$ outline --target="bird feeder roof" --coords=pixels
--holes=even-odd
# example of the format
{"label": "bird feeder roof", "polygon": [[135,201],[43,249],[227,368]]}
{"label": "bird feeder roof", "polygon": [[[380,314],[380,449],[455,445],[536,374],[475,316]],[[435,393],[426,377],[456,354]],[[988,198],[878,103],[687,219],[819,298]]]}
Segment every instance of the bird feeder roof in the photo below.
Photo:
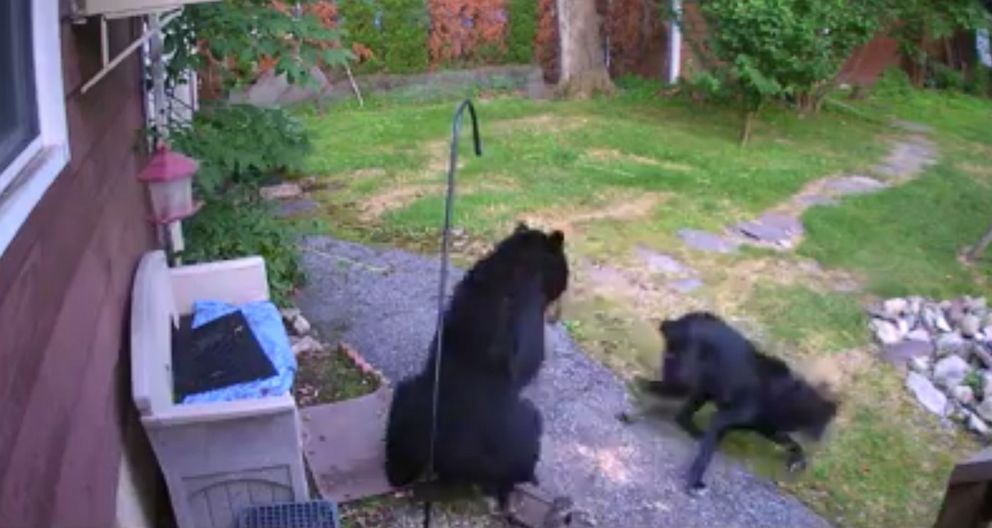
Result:
{"label": "bird feeder roof", "polygon": [[164,146],[158,148],[147,165],[138,176],[138,180],[149,182],[162,182],[191,177],[198,169],[198,162],[180,153],[171,151],[168,147]]}

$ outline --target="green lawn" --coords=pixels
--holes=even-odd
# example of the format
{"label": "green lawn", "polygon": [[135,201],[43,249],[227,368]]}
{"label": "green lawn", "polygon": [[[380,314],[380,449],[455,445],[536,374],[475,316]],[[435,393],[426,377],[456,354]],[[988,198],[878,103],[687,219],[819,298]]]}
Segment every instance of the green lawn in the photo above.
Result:
{"label": "green lawn", "polygon": [[[535,102],[507,96],[477,99],[484,153],[480,159],[471,155],[468,126],[463,128],[455,221],[467,243],[458,247],[458,262],[466,263],[520,219],[566,229],[569,254],[575,274],[565,321],[570,332],[588,351],[625,377],[652,371],[661,346],[651,321],[705,307],[728,316],[770,351],[834,382],[843,397],[842,412],[829,440],[816,451],[809,471],[797,478],[783,476],[781,453],[747,435],[731,435],[725,448],[843,527],[925,526],[931,523],[953,461],[977,447],[969,438],[943,430],[905,395],[900,376],[873,358],[862,307],[879,296],[912,293],[940,296],[988,293],[989,264],[968,268],[956,260],[957,251],[976,240],[992,214],[992,104],[965,97],[911,93],[890,87],[866,101],[828,106],[839,110],[804,118],[774,107],[763,114],[748,149],[737,147],[738,116],[733,110],[653,97],[651,87],[631,86],[614,98],[577,102]],[[317,139],[307,169],[328,183],[328,191],[318,196],[333,235],[426,250],[436,248],[453,101],[415,102],[392,99],[374,99],[363,108],[346,105],[300,112]],[[792,255],[748,248],[733,255],[706,255],[687,250],[674,235],[679,227],[717,229],[780,203],[814,179],[869,167],[885,155],[889,140],[901,133],[885,124],[891,116],[930,124],[941,153],[941,163],[906,185],[806,212],[807,237]],[[675,257],[695,269],[705,285],[691,294],[673,293],[636,258],[635,248],[649,248]],[[855,291],[835,287],[841,279],[859,286]],[[597,275],[593,263],[611,270]]]}

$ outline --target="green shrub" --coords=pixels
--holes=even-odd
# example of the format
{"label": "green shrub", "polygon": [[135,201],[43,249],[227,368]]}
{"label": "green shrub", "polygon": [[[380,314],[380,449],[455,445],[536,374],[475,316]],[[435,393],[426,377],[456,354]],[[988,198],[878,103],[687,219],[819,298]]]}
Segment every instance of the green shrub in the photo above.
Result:
{"label": "green shrub", "polygon": [[382,69],[381,51],[383,47],[381,33],[376,24],[377,3],[373,0],[339,0],[338,5],[341,26],[345,31],[345,43],[349,47],[355,42],[371,50],[374,55],[358,65],[356,69],[361,72],[367,72],[378,71]]}
{"label": "green shrub", "polygon": [[199,195],[206,200],[215,197],[231,184],[257,185],[260,180],[278,172],[294,172],[300,170],[303,159],[311,147],[307,133],[301,122],[285,110],[259,108],[247,105],[221,105],[199,111],[190,125],[178,125],[170,133],[170,142],[173,148],[200,161],[200,169],[194,181]]}
{"label": "green shrub", "polygon": [[429,63],[427,40],[429,21],[424,0],[341,0],[339,10],[348,43],[358,43],[368,48],[374,55],[356,68],[362,72],[412,73],[425,71]]}
{"label": "green shrub", "polygon": [[971,69],[965,80],[964,89],[966,93],[982,97],[989,97],[992,93],[992,68],[988,68],[980,65],[977,65]]}
{"label": "green shrub", "polygon": [[402,73],[421,72],[426,70],[429,62],[427,42],[428,30],[428,17],[424,0],[380,0],[381,26],[381,49],[372,50],[379,53],[385,69],[390,73]]}
{"label": "green shrub", "polygon": [[800,0],[756,0],[745,2],[737,0],[709,0],[699,6],[708,26],[708,47],[720,62],[720,87],[731,91],[739,103],[744,116],[741,138],[742,145],[749,138],[752,119],[767,100],[790,97],[801,111],[817,109],[841,66],[854,47],[868,40],[877,28],[877,20],[870,16],[872,4],[871,0],[822,0],[815,2]]}
{"label": "green shrub", "polygon": [[965,77],[963,73],[947,65],[936,62],[930,64],[931,77],[928,82],[932,87],[942,90],[963,91],[965,86]]}
{"label": "green shrub", "polygon": [[198,160],[201,166],[194,180],[197,197],[205,202],[203,210],[185,222],[187,243],[182,256],[189,262],[204,262],[257,255],[265,259],[273,300],[279,304],[287,304],[294,289],[303,279],[296,243],[297,228],[275,217],[269,206],[259,199],[257,189],[262,180],[275,173],[299,170],[310,145],[307,131],[295,117],[282,109],[265,109],[244,105],[220,105],[205,109],[196,114],[192,123],[173,127],[169,138],[171,147]]}
{"label": "green shrub", "polygon": [[296,240],[299,230],[292,225],[275,217],[268,205],[259,201],[251,189],[232,188],[220,199],[209,200],[201,211],[185,222],[186,250],[181,254],[188,263],[206,262],[257,255],[265,259],[272,300],[281,307],[288,304],[295,288],[302,283],[304,278],[300,265]]}
{"label": "green shrub", "polygon": [[531,63],[533,56],[533,44],[536,32],[537,18],[537,0],[509,0],[507,5],[508,27],[506,35],[507,55],[507,60],[516,63]]}

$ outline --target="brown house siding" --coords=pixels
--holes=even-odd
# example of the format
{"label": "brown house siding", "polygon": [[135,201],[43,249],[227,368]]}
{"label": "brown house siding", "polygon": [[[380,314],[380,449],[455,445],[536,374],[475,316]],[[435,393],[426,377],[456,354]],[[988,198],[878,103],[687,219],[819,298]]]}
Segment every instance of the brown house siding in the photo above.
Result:
{"label": "brown house siding", "polygon": [[838,78],[840,82],[861,85],[872,85],[888,67],[900,67],[901,57],[898,43],[895,39],[880,33],[865,45],[854,50],[843,66]]}
{"label": "brown house siding", "polygon": [[[144,123],[139,55],[133,55],[84,96],[78,88],[100,68],[99,24],[74,25],[66,20],[61,25],[61,42],[71,160],[42,199],[0,259],[0,528],[112,528],[125,413],[128,408],[126,362],[129,298],[132,276],[139,256],[155,244],[154,232],[146,221],[148,215],[146,193],[135,177],[144,162],[136,147],[137,132]],[[133,20],[111,22],[113,54],[139,35],[140,29]]]}

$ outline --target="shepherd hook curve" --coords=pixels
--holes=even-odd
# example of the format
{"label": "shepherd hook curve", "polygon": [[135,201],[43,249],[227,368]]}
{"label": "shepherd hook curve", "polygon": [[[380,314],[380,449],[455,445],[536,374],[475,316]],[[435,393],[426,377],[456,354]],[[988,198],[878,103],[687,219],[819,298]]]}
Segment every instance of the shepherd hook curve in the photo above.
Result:
{"label": "shepherd hook curve", "polygon": [[[447,174],[447,182],[442,237],[437,316],[436,343],[434,367],[434,382],[431,407],[431,423],[429,443],[427,481],[434,479],[435,438],[437,425],[437,412],[439,396],[439,381],[441,369],[444,312],[448,275],[448,261],[452,208],[454,196],[455,173],[457,166],[458,142],[464,110],[467,108],[471,117],[474,149],[476,156],[482,156],[481,143],[476,112],[471,100],[467,99],[459,104],[454,113],[452,126],[449,163]],[[428,497],[424,505],[424,528],[430,528],[432,503]]]}

